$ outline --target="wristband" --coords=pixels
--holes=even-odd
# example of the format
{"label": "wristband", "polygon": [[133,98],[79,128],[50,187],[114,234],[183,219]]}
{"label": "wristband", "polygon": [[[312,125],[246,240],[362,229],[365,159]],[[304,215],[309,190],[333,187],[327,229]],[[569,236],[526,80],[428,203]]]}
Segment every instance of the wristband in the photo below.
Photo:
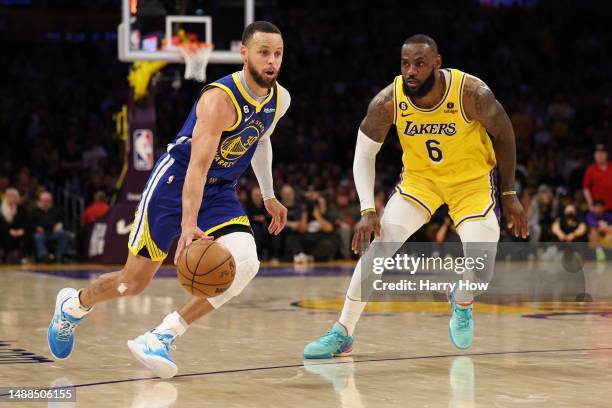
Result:
{"label": "wristband", "polygon": [[512,191],[505,191],[501,193],[502,197],[505,196],[509,196],[513,195],[516,196],[517,194],[518,193],[514,190],[510,190]]}
{"label": "wristband", "polygon": [[371,213],[369,212],[376,213],[376,210],[373,208],[369,208],[367,209],[361,210],[361,214],[362,216],[366,214],[367,213]]}

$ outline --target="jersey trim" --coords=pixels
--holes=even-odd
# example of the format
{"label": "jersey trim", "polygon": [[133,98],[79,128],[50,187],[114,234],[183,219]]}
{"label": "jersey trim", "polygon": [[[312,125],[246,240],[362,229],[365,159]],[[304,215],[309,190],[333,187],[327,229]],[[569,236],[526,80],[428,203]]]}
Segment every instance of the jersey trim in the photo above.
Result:
{"label": "jersey trim", "polygon": [[494,178],[494,170],[491,170],[489,174],[489,181],[491,193],[491,202],[482,214],[478,214],[464,217],[455,224],[455,228],[459,228],[464,222],[469,221],[486,219],[489,215],[491,211],[495,209],[497,200],[496,199],[496,190]]}
{"label": "jersey trim", "polygon": [[395,125],[397,122],[397,88],[398,84],[397,84],[399,76],[394,79],[393,90],[393,112],[394,120],[393,124]]}
{"label": "jersey trim", "polygon": [[217,82],[209,84],[209,87],[213,87],[212,86],[220,88],[228,94],[233,104],[236,109],[237,115],[237,119],[235,123],[230,127],[224,130],[227,131],[231,131],[237,128],[241,122],[242,118],[242,112],[240,106],[237,101],[232,91],[227,86]]}
{"label": "jersey trim", "polygon": [[430,208],[421,200],[415,196],[407,193],[403,191],[399,185],[397,187],[396,185],[396,190],[400,195],[409,200],[417,204],[426,211],[426,212],[428,216],[428,221],[432,216],[432,212]]}
{"label": "jersey trim", "polygon": [[229,225],[241,225],[250,227],[250,223],[248,217],[246,216],[239,216],[234,218],[233,218],[228,221],[225,222],[217,225],[205,231],[205,234],[208,235],[216,231]]}
{"label": "jersey trim", "polygon": [[274,117],[272,123],[278,122],[277,121],[277,120],[280,114],[281,106],[281,93],[278,88],[279,88],[279,84],[277,83],[276,82],[274,89],[276,89],[276,104]]}
{"label": "jersey trim", "polygon": [[446,82],[446,88],[445,93],[443,97],[435,107],[427,109],[420,108],[413,104],[408,95],[404,95],[410,106],[414,109],[419,112],[426,113],[430,113],[434,112],[440,108],[447,99],[450,93],[452,87],[453,79],[453,73],[449,70],[445,69],[449,74],[449,78]]}
{"label": "jersey trim", "polygon": [[256,113],[259,113],[263,107],[265,105],[273,98],[274,92],[275,87],[272,87],[268,95],[265,100],[261,103],[258,102],[249,95],[247,91],[243,87],[238,75],[238,72],[235,72],[232,77],[239,91],[244,98],[246,100],[252,105],[256,107]]}
{"label": "jersey trim", "polygon": [[459,91],[458,95],[459,101],[459,108],[461,115],[463,119],[467,124],[471,124],[473,122],[472,121],[468,119],[463,106],[463,89],[465,84],[465,80],[466,74],[462,73],[461,81],[459,87]]}

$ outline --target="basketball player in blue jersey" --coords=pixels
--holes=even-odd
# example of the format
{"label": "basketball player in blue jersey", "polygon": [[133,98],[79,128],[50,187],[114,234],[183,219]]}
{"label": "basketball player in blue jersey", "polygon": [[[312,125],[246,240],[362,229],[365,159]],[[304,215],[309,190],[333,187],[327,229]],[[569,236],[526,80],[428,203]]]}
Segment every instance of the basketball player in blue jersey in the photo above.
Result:
{"label": "basketball player in blue jersey", "polygon": [[283,40],[279,29],[269,22],[259,21],[248,25],[243,32],[241,52],[244,63],[243,69],[207,85],[193,107],[183,127],[156,164],[145,187],[129,237],[129,252],[127,262],[121,270],[102,275],[85,289],[64,288],[57,295],[54,315],[48,329],[48,344],[53,355],[59,359],[66,359],[73,350],[76,328],[95,304],[119,297],[139,294],[146,288],[161,265],[176,237],[180,235],[175,258],[175,264],[182,252],[195,238],[216,239],[231,252],[236,263],[236,273],[234,281],[228,290],[219,296],[208,299],[192,298],[178,310],[167,315],[159,326],[127,343],[131,353],[161,378],[173,377],[179,369],[168,353],[178,337],[182,335],[191,323],[239,294],[256,274],[259,267],[255,243],[249,222],[236,196],[237,180],[251,164],[263,194],[265,208],[272,218],[268,231],[272,234],[278,235],[286,224],[287,210],[274,196],[272,173],[272,150],[270,137],[278,121],[286,112],[290,103],[289,93],[276,82],[283,56]]}

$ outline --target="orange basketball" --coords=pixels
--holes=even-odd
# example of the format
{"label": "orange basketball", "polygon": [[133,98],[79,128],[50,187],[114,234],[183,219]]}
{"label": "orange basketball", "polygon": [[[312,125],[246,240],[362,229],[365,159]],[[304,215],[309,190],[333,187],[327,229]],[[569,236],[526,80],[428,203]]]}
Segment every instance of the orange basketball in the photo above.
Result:
{"label": "orange basketball", "polygon": [[192,295],[202,298],[214,297],[223,293],[229,288],[234,279],[236,268],[235,262],[232,255],[223,245],[211,240],[199,239],[191,243],[188,247],[184,249],[179,259],[177,270],[177,277],[182,286]]}

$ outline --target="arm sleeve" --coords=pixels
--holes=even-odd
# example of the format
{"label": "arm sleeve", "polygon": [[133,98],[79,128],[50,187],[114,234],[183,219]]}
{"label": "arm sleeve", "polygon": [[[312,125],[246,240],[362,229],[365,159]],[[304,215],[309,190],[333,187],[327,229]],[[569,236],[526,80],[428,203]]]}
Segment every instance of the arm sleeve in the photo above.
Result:
{"label": "arm sleeve", "polygon": [[271,136],[279,119],[285,115],[290,105],[290,96],[288,91],[279,85],[280,99],[279,114],[277,118],[259,141],[251,162],[252,167],[258,182],[264,200],[270,199],[275,197],[274,192],[272,172],[272,158],[273,154],[270,135]]}
{"label": "arm sleeve", "polygon": [[371,139],[360,130],[359,130],[357,138],[353,167],[354,180],[360,200],[361,212],[375,208],[374,200],[375,166],[376,156],[383,143],[378,143]]}

